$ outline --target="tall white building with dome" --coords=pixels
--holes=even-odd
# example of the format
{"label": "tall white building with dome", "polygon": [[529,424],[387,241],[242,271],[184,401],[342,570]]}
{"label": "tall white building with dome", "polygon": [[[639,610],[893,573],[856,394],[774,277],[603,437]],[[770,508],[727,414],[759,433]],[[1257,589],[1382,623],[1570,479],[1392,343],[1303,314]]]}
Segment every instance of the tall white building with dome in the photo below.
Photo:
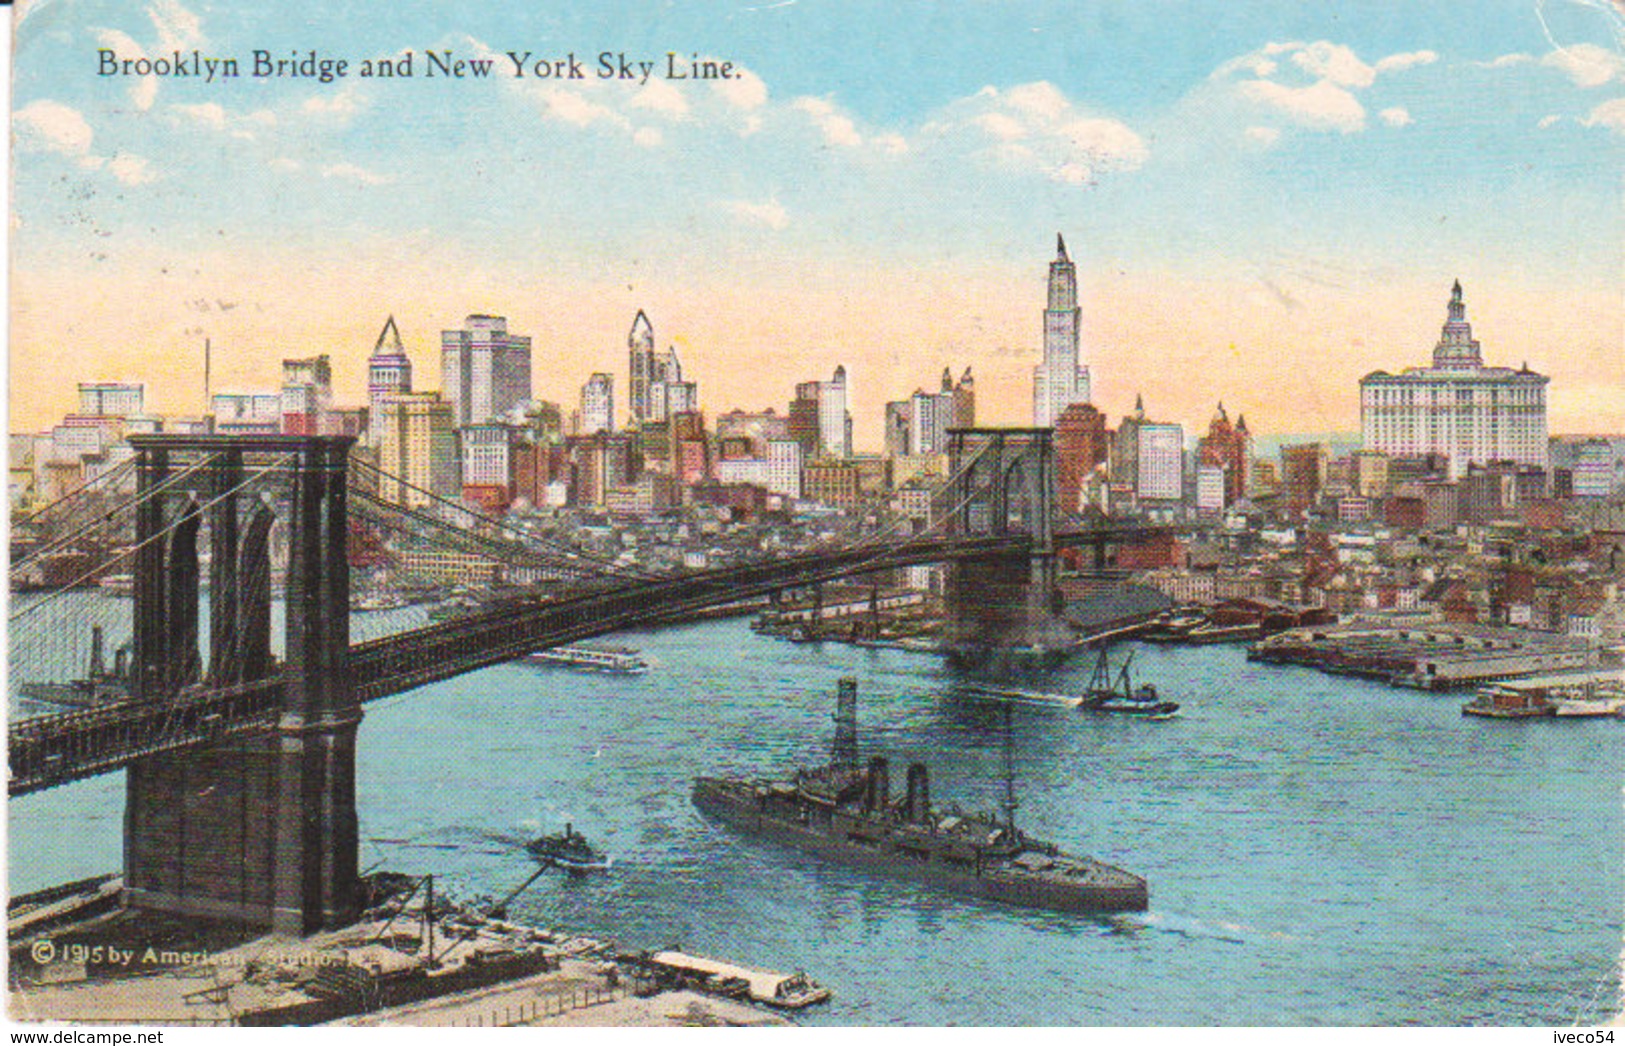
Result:
{"label": "tall white building with dome", "polygon": [[1362,432],[1365,449],[1400,457],[1436,453],[1448,456],[1451,479],[1465,474],[1469,464],[1503,461],[1546,468],[1548,463],[1546,387],[1550,379],[1527,368],[1486,367],[1466,316],[1460,281],[1453,286],[1447,317],[1430,367],[1413,367],[1396,374],[1376,370],[1360,380]]}

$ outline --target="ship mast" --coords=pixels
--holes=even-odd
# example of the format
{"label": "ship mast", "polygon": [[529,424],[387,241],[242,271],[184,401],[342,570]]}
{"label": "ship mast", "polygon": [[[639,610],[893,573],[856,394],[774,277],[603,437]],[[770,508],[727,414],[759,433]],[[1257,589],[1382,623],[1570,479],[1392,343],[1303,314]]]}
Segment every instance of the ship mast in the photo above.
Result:
{"label": "ship mast", "polygon": [[1015,795],[1014,769],[1010,705],[1006,701],[1004,708],[1003,754],[1005,794],[1003,808],[1007,825],[1013,830],[1015,829],[1015,811],[1019,805]]}
{"label": "ship mast", "polygon": [[835,766],[854,767],[858,762],[857,713],[857,679],[845,676],[838,681],[837,708],[834,717],[836,727],[832,749],[832,761]]}

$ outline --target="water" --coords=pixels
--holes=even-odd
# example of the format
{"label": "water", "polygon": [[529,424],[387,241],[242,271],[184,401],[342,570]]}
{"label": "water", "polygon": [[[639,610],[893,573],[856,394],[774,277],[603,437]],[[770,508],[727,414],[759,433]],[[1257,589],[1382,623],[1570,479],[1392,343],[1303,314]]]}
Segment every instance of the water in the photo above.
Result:
{"label": "water", "polygon": [[[577,879],[547,876],[513,907],[515,918],[612,937],[633,948],[669,946],[779,969],[802,967],[836,992],[832,1004],[804,1016],[813,1024],[1589,1024],[1618,1012],[1622,898],[1621,722],[1498,722],[1461,717],[1460,701],[1292,668],[1248,665],[1239,647],[1136,648],[1135,673],[1186,706],[1181,719],[1157,723],[1017,706],[1011,722],[1021,821],[1030,833],[1145,875],[1152,889],[1149,913],[1111,918],[1077,917],[989,905],[860,872],[739,834],[705,820],[688,802],[689,781],[700,773],[764,774],[827,758],[836,679],[858,676],[863,752],[930,763],[935,800],[992,809],[1002,795],[1002,708],[958,696],[953,674],[931,655],[766,641],[733,620],[621,636],[658,663],[642,678],[506,665],[369,706],[359,741],[362,864],[436,874],[459,895],[502,895],[533,868],[510,841],[572,822],[616,859],[611,873]],[[118,866],[122,780],[112,775],[12,802],[12,889],[25,890]],[[1092,667],[1085,658],[1040,685],[1078,690]]]}

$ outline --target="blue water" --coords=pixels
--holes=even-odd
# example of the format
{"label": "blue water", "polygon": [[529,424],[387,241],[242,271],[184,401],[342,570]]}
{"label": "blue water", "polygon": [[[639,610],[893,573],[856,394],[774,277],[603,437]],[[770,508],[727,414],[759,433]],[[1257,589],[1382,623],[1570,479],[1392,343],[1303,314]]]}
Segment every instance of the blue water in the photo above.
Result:
{"label": "blue water", "polygon": [[[1185,706],[1181,719],[1150,723],[1037,707],[1015,708],[1011,736],[1023,825],[1030,833],[1132,870],[1151,882],[1150,912],[1113,918],[1065,916],[980,903],[843,867],[709,823],[687,801],[697,774],[765,774],[827,758],[836,679],[858,676],[863,751],[931,765],[934,801],[992,809],[1002,795],[1002,709],[964,697],[940,659],[928,655],[766,641],[733,620],[623,636],[658,663],[646,677],[607,677],[510,664],[369,706],[360,736],[359,791],[363,865],[437,874],[460,895],[504,894],[533,867],[510,841],[572,822],[616,857],[610,873],[578,879],[547,877],[513,907],[517,919],[611,937],[630,947],[681,946],[755,965],[805,969],[836,996],[804,1019],[815,1024],[1588,1024],[1618,1013],[1622,916],[1622,723],[1618,721],[1498,722],[1461,717],[1461,700],[1245,661],[1242,649],[1134,647],[1136,674]],[[11,803],[12,886],[21,891],[118,866],[122,779],[112,775]],[[1080,689],[1092,667],[1086,659],[1032,686]]]}

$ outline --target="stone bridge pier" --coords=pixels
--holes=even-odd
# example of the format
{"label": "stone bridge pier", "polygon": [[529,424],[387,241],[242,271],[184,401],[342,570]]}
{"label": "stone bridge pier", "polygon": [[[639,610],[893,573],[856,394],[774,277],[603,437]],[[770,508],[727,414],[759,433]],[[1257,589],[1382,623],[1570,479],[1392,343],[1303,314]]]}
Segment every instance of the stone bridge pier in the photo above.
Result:
{"label": "stone bridge pier", "polygon": [[1075,646],[1075,635],[1063,616],[1064,605],[1057,583],[1057,560],[1052,533],[1055,498],[1055,475],[1052,429],[949,429],[950,483],[941,494],[949,537],[1028,535],[1032,541],[1028,551],[956,561],[948,572],[946,640],[951,661],[969,667],[999,664],[1035,666],[1061,659]]}
{"label": "stone bridge pier", "polygon": [[[346,485],[350,437],[133,435],[138,474],[137,556],[134,574],[134,697],[143,702],[184,701],[189,689],[281,684],[277,722],[265,732],[137,760],[128,767],[124,832],[125,898],[131,908],[230,920],[297,936],[354,920],[358,897],[358,831],[355,801],[355,742],[361,711],[350,678]],[[206,534],[209,554],[207,661],[201,655],[199,541]],[[284,657],[279,665],[271,651],[271,611],[280,586],[284,603]],[[273,563],[285,557],[281,586]]]}

